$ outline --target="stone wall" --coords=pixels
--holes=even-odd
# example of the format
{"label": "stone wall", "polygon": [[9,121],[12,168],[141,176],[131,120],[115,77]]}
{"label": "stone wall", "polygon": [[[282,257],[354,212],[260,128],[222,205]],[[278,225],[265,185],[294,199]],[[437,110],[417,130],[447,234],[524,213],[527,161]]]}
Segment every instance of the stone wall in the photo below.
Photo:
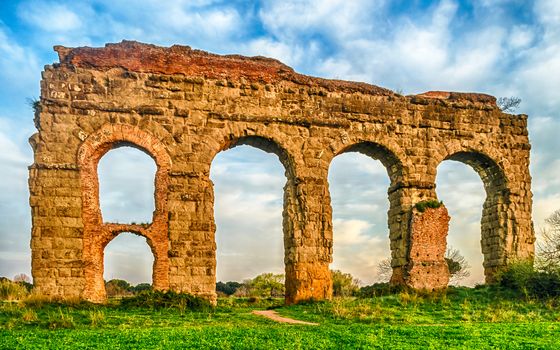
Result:
{"label": "stone wall", "polygon": [[[361,152],[384,163],[390,179],[388,216],[394,283],[413,284],[415,269],[411,252],[416,251],[413,206],[423,200],[436,199],[435,180],[437,166],[447,158],[471,165],[484,182],[487,194],[481,225],[481,240],[487,281],[513,258],[532,258],[534,237],[532,223],[527,116],[503,114],[491,95],[439,92],[404,97],[389,90],[367,84],[315,78],[301,75],[275,60],[260,57],[220,56],[180,46],[165,48],[133,42],[124,42],[99,48],[56,48],[61,62],[44,68],[41,84],[41,99],[35,120],[38,132],[29,139],[35,153],[29,179],[32,213],[32,271],[37,290],[48,295],[104,301],[103,249],[120,232],[132,232],[146,237],[154,255],[153,283],[156,288],[189,292],[215,300],[216,255],[213,185],[208,176],[214,155],[243,143],[276,154],[286,170],[283,219],[287,303],[332,296],[329,266],[332,259],[332,220],[327,174],[332,158],[344,152]],[[154,217],[149,225],[104,222],[99,207],[97,165],[100,158],[112,148],[130,144],[150,154],[157,165]]]}

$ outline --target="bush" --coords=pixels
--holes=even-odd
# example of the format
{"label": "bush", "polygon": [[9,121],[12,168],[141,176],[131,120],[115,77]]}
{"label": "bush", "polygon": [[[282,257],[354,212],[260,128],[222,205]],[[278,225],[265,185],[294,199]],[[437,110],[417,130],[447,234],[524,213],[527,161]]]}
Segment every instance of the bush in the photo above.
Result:
{"label": "bush", "polygon": [[511,264],[497,275],[497,281],[499,286],[503,288],[515,291],[529,297],[543,298],[556,297],[560,296],[560,273],[556,270],[536,270],[530,261],[519,261]]}
{"label": "bush", "polygon": [[106,282],[105,285],[107,295],[109,298],[118,297],[123,297],[130,296],[132,293],[131,289],[132,287],[127,281],[119,279],[113,279]]}
{"label": "bush", "polygon": [[359,297],[364,298],[376,297],[396,294],[402,292],[404,289],[404,287],[397,285],[392,285],[389,283],[374,283],[374,284],[360,288],[356,295]]}
{"label": "bush", "polygon": [[15,300],[19,300],[23,298],[29,294],[28,290],[24,284],[20,283],[13,282],[7,279],[3,279],[5,280],[0,281],[0,300],[6,300],[10,301]]}
{"label": "bush", "polygon": [[258,297],[262,298],[271,297],[283,297],[285,292],[284,278],[283,274],[264,273],[257,276],[253,279],[244,281],[236,290],[234,294],[239,297]]}
{"label": "bush", "polygon": [[143,291],[132,297],[122,299],[120,305],[125,308],[136,307],[154,309],[171,308],[175,308],[182,311],[187,310],[200,311],[209,309],[211,306],[207,300],[187,293],[180,293],[172,291]]}
{"label": "bush", "polygon": [[217,282],[216,287],[216,291],[219,292],[223,293],[224,295],[229,296],[233,295],[242,284],[238,282],[232,281],[226,282],[226,283],[219,281],[221,282]]}
{"label": "bush", "polygon": [[424,212],[427,208],[438,208],[442,206],[444,202],[436,200],[432,199],[433,200],[427,200],[419,202],[415,204],[415,208],[420,212]]}
{"label": "bush", "polygon": [[333,296],[351,296],[358,292],[359,288],[359,280],[354,278],[350,273],[344,273],[339,270],[331,270],[331,275],[333,286]]}

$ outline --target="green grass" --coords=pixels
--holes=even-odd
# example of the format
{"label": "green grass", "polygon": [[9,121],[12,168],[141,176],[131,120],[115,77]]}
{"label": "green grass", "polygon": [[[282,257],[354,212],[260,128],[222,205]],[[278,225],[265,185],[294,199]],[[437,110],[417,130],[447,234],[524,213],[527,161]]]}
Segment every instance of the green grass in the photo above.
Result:
{"label": "green grass", "polygon": [[[550,299],[542,301],[526,299],[487,288],[474,289],[456,288],[446,293],[426,295],[405,292],[397,294],[365,299],[349,298],[290,306],[281,306],[282,300],[262,300],[254,303],[244,299],[221,299],[216,308],[196,311],[176,307],[155,309],[122,306],[117,304],[99,306],[83,303],[69,304],[37,304],[30,306],[20,303],[3,303],[0,307],[0,349],[47,349],[116,348],[120,349],[157,348],[183,349],[189,348],[228,349],[376,349],[435,349],[448,348],[471,349],[560,349],[560,299]],[[265,318],[251,314],[252,310],[272,307],[282,315],[321,324],[317,326],[279,324]]]}

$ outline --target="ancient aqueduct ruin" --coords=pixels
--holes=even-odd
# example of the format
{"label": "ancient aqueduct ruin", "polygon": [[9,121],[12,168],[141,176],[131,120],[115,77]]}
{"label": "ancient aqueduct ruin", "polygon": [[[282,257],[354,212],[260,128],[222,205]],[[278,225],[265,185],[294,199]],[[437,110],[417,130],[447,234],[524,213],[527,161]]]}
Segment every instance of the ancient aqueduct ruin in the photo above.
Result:
{"label": "ancient aqueduct ruin", "polygon": [[[444,206],[421,212],[414,207],[419,202],[436,199],[435,185],[436,167],[447,158],[466,163],[480,175],[487,193],[481,224],[481,240],[486,280],[491,281],[495,272],[516,258],[532,258],[534,237],[531,215],[532,196],[530,186],[527,116],[502,113],[492,96],[471,93],[433,92],[405,97],[386,89],[362,83],[315,78],[301,75],[276,60],[259,57],[220,56],[178,45],[167,48],[127,41],[102,48],[77,48],[55,47],[61,62],[46,67],[42,74],[40,102],[34,118],[38,132],[29,139],[35,153],[29,179],[32,213],[32,273],[37,290],[49,296],[77,297],[101,303],[106,297],[103,276],[104,247],[121,232],[132,232],[146,237],[154,256],[153,281],[155,288],[189,292],[215,301],[216,261],[213,185],[209,177],[210,165],[217,153],[244,143],[277,155],[285,168],[283,223],[287,303],[332,297],[329,263],[332,259],[333,234],[327,173],[332,158],[344,152],[361,152],[381,161],[390,176],[388,221],[393,270],[392,283],[430,289],[446,287],[449,278],[444,256],[449,217]],[[97,164],[107,151],[123,145],[131,145],[149,154],[156,163],[154,220],[148,225],[103,222],[99,205]]]}

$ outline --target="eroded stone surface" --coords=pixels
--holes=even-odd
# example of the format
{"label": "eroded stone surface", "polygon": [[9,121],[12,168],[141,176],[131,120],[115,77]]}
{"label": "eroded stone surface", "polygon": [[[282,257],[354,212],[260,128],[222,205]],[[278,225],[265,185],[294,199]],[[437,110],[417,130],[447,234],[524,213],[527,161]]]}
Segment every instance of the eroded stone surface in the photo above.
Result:
{"label": "eroded stone surface", "polygon": [[409,259],[407,269],[408,274],[407,283],[411,288],[433,290],[446,288],[449,282],[449,274],[448,265],[445,259],[446,245],[450,217],[449,217],[446,207],[442,206],[438,208],[427,208],[423,213],[414,208],[411,219]]}
{"label": "eroded stone surface", "polygon": [[[49,295],[104,301],[103,270],[103,249],[118,233],[130,231],[146,237],[154,255],[153,283],[158,288],[189,292],[215,300],[215,236],[213,185],[209,178],[210,165],[217,153],[244,143],[276,154],[286,169],[283,220],[286,274],[286,302],[331,297],[332,289],[328,266],[332,259],[332,219],[327,174],[331,159],[342,152],[359,151],[383,162],[390,178],[388,219],[394,282],[414,285],[414,258],[409,254],[423,246],[414,244],[416,226],[412,207],[419,201],[436,198],[435,185],[436,167],[447,158],[468,164],[479,173],[487,192],[481,226],[486,280],[513,259],[533,257],[534,232],[532,227],[527,116],[501,113],[492,96],[471,93],[433,92],[407,97],[367,84],[314,78],[301,75],[274,59],[220,56],[180,46],[165,48],[133,42],[125,42],[100,48],[57,48],[61,62],[44,68],[40,104],[35,120],[38,131],[30,140],[35,156],[29,179],[32,213],[32,272],[37,290]],[[103,222],[99,208],[97,162],[107,151],[125,142],[150,154],[157,164],[154,219],[147,226]],[[422,216],[421,221],[439,231],[441,227]]]}

